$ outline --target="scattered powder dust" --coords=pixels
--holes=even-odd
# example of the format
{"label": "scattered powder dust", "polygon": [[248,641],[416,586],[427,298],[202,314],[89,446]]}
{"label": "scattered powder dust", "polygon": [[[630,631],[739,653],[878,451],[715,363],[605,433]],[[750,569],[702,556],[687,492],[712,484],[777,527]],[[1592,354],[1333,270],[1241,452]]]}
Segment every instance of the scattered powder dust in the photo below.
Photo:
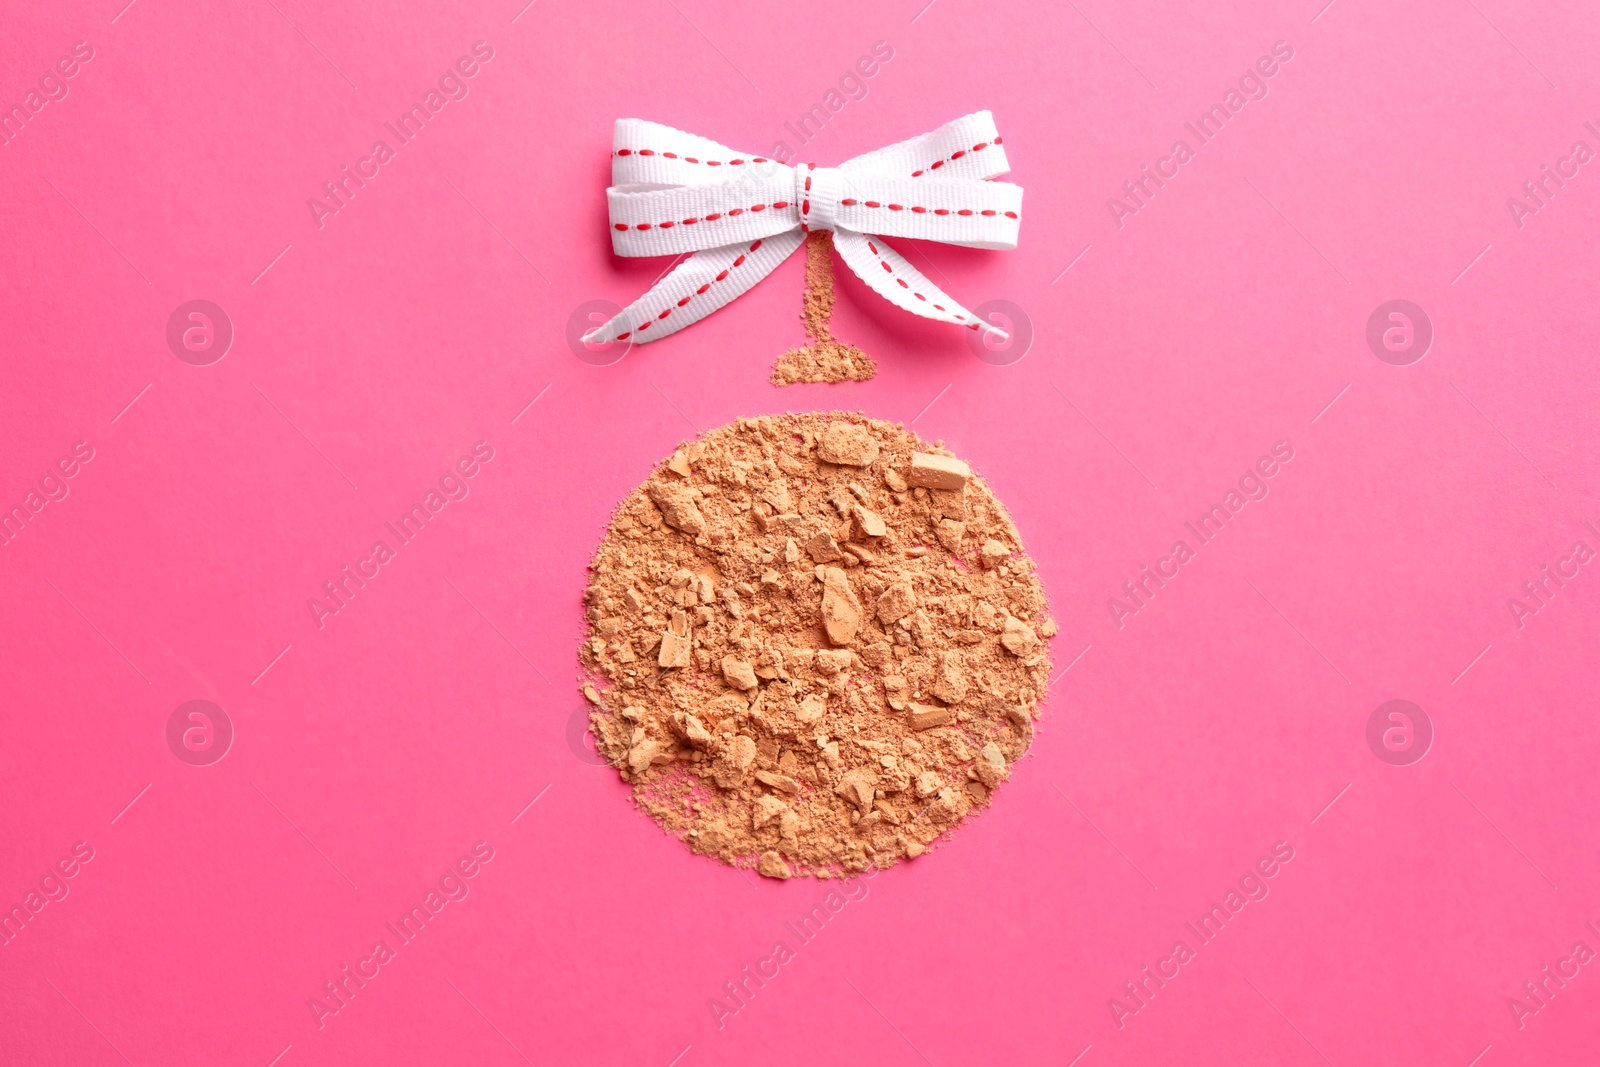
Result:
{"label": "scattered powder dust", "polygon": [[1035,569],[1006,510],[966,464],[897,425],[837,412],[744,418],[683,445],[620,505],[592,562],[585,603],[590,630],[579,654],[597,749],[619,770],[637,806],[696,851],[777,879],[807,873],[826,878],[917,857],[973,809],[982,808],[1030,744],[1051,669],[1044,639],[1055,635]]}
{"label": "scattered powder dust", "polygon": [[876,362],[861,349],[834,339],[829,326],[835,303],[835,279],[831,260],[832,234],[828,231],[814,231],[807,236],[805,286],[801,319],[806,333],[812,344],[786,352],[775,361],[770,381],[776,386],[849,380],[863,381],[872,379],[876,373]]}

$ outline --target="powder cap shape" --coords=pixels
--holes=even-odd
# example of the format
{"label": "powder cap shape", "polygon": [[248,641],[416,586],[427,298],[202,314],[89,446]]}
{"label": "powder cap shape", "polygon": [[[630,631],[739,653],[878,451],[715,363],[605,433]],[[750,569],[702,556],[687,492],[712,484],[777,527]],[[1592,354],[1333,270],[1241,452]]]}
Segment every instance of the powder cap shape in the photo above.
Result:
{"label": "powder cap shape", "polygon": [[[899,426],[845,412],[743,418],[681,446],[620,504],[593,559],[584,605],[590,631],[578,654],[598,749],[631,788],[634,804],[695,851],[773,878],[831,877],[920,857],[970,814],[986,807],[1031,744],[1050,673],[1048,641],[1056,632],[1034,567],[1006,510],[964,463]],[[918,467],[939,471],[936,486],[916,485]]]}
{"label": "powder cap shape", "polygon": [[836,299],[834,270],[831,263],[832,233],[826,230],[813,230],[807,237],[805,283],[801,320],[810,344],[789,350],[779,357],[773,366],[770,381],[779,387],[802,383],[815,383],[872,379],[876,373],[876,363],[866,352],[834,337],[829,326]]}

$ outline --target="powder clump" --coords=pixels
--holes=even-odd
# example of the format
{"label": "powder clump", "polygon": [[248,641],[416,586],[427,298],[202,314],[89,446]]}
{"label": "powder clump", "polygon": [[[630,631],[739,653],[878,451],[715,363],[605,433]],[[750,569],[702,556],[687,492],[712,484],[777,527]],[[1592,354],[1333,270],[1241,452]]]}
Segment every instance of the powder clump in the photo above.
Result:
{"label": "powder clump", "polygon": [[801,319],[810,344],[787,351],[775,361],[770,379],[773,384],[780,387],[801,383],[825,383],[849,380],[860,381],[871,380],[876,374],[876,362],[861,349],[838,340],[832,334],[829,326],[835,303],[835,278],[831,260],[832,234],[827,231],[814,231],[807,236],[805,285]]}
{"label": "powder clump", "polygon": [[682,446],[620,505],[595,556],[585,597],[590,630],[579,654],[597,747],[632,787],[635,804],[696,851],[774,878],[833,875],[915,858],[975,809],[982,808],[1028,748],[1051,669],[1046,641],[1055,634],[1039,581],[1008,513],[967,465],[898,426],[845,412],[743,418]]}

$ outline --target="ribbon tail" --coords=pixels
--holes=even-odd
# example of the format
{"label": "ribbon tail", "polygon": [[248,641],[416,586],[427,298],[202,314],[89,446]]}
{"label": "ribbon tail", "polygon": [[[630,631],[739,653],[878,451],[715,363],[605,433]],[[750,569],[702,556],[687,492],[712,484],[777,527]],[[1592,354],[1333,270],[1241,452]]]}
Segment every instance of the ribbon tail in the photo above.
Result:
{"label": "ribbon tail", "polygon": [[585,340],[624,341],[641,344],[665,337],[697,322],[736,299],[760,281],[801,245],[805,236],[798,228],[772,236],[698,251],[682,262],[648,291],[605,324],[583,335]]}
{"label": "ribbon tail", "polygon": [[838,229],[834,233],[834,247],[846,264],[873,290],[898,307],[920,316],[993,333],[1003,340],[1010,337],[1005,331],[981,319],[943,292],[880,237]]}

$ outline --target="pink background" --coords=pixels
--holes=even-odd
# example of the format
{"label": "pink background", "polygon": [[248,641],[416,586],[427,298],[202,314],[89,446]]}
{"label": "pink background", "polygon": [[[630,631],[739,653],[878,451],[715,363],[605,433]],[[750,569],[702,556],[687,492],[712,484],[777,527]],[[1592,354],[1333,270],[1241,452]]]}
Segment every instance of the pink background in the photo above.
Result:
{"label": "pink background", "polygon": [[[12,506],[79,440],[95,455],[0,553],[4,670],[0,904],[19,903],[79,840],[95,855],[0,953],[0,1061],[19,1064],[760,1063],[1405,1064],[1455,1067],[1592,1062],[1600,1035],[1600,966],[1588,965],[1520,1029],[1506,1002],[1600,923],[1594,675],[1600,576],[1587,566],[1521,627],[1506,603],[1600,524],[1596,163],[1519,226],[1505,201],[1600,123],[1599,22],[1592,5],[1521,0],[1225,2],[1187,5],[896,3],[471,2],[446,15],[375,4],[70,1],[8,10],[0,101],[9,107],[80,39],[96,54],[0,153],[4,213],[0,505]],[[612,505],[684,436],[741,415],[829,406],[910,422],[971,460],[1015,512],[1060,619],[1057,680],[1036,745],[990,811],[929,857],[880,875],[719,1031],[707,1003],[824,895],[816,882],[769,883],[691,855],[630,808],[619,780],[569,748],[584,565]],[[963,331],[906,317],[846,278],[834,327],[881,360],[875,382],[777,391],[765,383],[771,357],[799,340],[800,257],[712,319],[604,368],[580,362],[564,340],[569,314],[590,299],[629,303],[666,264],[611,256],[603,203],[613,118],[648,117],[762,154],[879,39],[895,56],[798,156],[828,165],[979,108],[993,109],[1026,199],[1015,253],[901,246],[967,305],[1009,299],[1033,320],[1034,347],[1011,366],[976,359]],[[470,488],[320,631],[306,603],[478,440],[496,451]],[[469,88],[320,230],[306,204],[479,39],[495,50]],[[1150,604],[1119,627],[1107,603],[1278,440],[1295,458]],[[480,839],[495,850],[469,889],[320,1029],[308,1003]],[[1249,868],[1279,840],[1295,851],[1270,888],[1120,1029],[1108,1004]],[[1120,230],[1106,205],[1280,39],[1295,50],[1268,87]],[[224,307],[237,336],[221,362],[192,367],[166,348],[167,316],[192,297]],[[1367,316],[1394,297],[1420,303],[1437,334],[1421,362],[1391,367],[1366,346]],[[1395,697],[1420,704],[1437,734],[1421,763],[1381,763],[1364,739],[1372,710]],[[220,704],[237,733],[220,763],[191,767],[167,748],[167,717],[192,698]]]}

